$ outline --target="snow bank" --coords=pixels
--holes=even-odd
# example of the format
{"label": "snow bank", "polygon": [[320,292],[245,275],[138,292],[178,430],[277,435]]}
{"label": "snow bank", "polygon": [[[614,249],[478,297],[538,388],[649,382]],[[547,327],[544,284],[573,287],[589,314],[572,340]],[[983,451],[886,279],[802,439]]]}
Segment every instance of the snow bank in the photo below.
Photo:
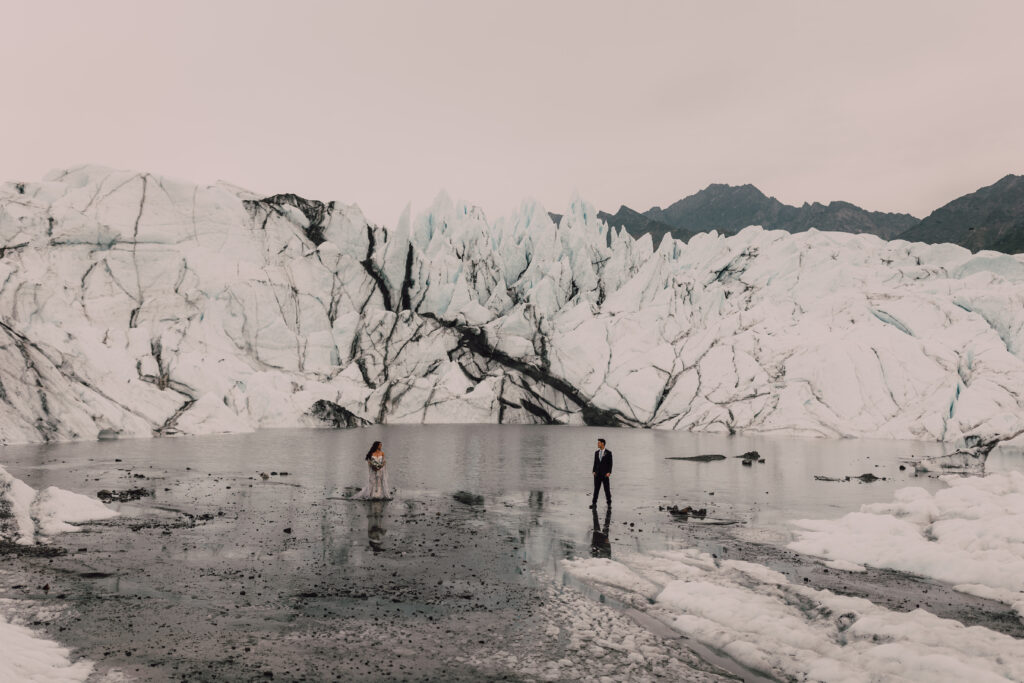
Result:
{"label": "snow bank", "polygon": [[662,621],[687,637],[723,652],[749,668],[781,680],[819,680],[834,683],[866,683],[877,680],[946,682],[1024,680],[1024,642],[979,626],[968,627],[920,609],[905,613],[890,611],[867,600],[837,595],[829,591],[791,584],[785,576],[760,565],[730,560],[720,561],[707,554],[691,549],[628,556],[618,561],[603,559],[563,560],[565,571]]}
{"label": "snow bank", "polygon": [[986,477],[942,477],[949,487],[932,494],[918,487],[900,489],[891,503],[869,504],[836,520],[795,520],[797,540],[789,544],[789,549],[839,562],[900,570],[954,584],[960,590],[1013,605],[1018,612],[1024,614],[1024,474],[1013,471]]}
{"label": "snow bank", "polygon": [[37,536],[48,536],[60,533],[77,531],[76,523],[110,518],[119,514],[96,499],[51,486],[38,492],[0,467],[0,540],[12,541],[22,545],[30,545],[36,541]]}
{"label": "snow bank", "polygon": [[655,252],[649,237],[637,240],[602,223],[590,205],[575,199],[557,225],[537,203],[526,202],[516,214],[491,222],[476,208],[441,196],[426,212],[390,230],[369,223],[355,205],[278,195],[261,199],[228,184],[201,187],[149,174],[86,166],[53,173],[42,182],[0,185],[0,384],[0,443],[218,432],[328,424],[476,422],[598,424],[692,430],[985,442],[1024,436],[1024,257],[977,255],[956,246],[916,244],[842,233],[765,231],[753,226],[730,238],[701,233],[685,244],[666,238]]}
{"label": "snow bank", "polygon": [[93,663],[83,660],[73,663],[69,659],[70,651],[55,642],[39,637],[26,627],[8,622],[0,614],[0,681],[23,683],[75,683],[87,680],[93,669]]}
{"label": "snow bank", "polygon": [[[52,486],[38,492],[0,467],[0,540],[26,545],[34,543],[37,537],[78,530],[70,523],[109,518],[118,514],[97,500]],[[57,683],[85,681],[92,672],[93,664],[86,661],[71,662],[69,650],[50,640],[38,636],[24,626],[10,622],[0,613],[0,681],[22,682]]]}

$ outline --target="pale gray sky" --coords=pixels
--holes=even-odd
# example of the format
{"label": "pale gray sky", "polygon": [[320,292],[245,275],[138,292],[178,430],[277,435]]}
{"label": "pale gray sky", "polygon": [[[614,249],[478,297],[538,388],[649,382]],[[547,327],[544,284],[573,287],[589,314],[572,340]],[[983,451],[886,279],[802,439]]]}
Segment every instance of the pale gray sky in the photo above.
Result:
{"label": "pale gray sky", "polygon": [[203,183],[223,179],[261,193],[294,192],[313,198],[358,203],[373,221],[392,225],[407,202],[418,212],[441,190],[481,206],[493,217],[534,196],[552,211],[563,211],[574,191],[609,212],[624,203],[640,210],[670,203],[713,182],[750,183],[788,203],[845,199],[870,209],[925,214],[950,199],[1024,169],[1024,2],[400,2],[41,2],[0,0],[4,96],[0,106],[0,180],[35,180],[49,169],[89,162],[159,173]]}

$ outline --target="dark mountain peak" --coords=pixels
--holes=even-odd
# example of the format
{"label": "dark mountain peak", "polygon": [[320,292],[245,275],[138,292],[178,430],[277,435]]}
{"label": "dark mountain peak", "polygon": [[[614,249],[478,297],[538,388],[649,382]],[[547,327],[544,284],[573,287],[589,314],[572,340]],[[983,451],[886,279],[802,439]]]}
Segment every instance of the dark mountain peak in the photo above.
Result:
{"label": "dark mountain peak", "polygon": [[784,204],[774,197],[768,196],[752,184],[736,185],[713,183],[702,190],[671,205],[667,209],[654,208],[644,214],[648,217],[691,232],[717,230],[726,234],[732,234],[750,225],[760,225],[769,229],[782,229],[792,232],[800,232],[812,228],[857,233],[872,233],[888,240],[919,222],[916,218],[907,214],[890,214],[867,211],[848,202],[833,201],[826,205],[819,202],[805,203],[799,207]]}
{"label": "dark mountain peak", "polygon": [[956,243],[975,251],[990,249],[1012,253],[1024,253],[1024,176],[1009,174],[993,184],[957,198],[936,210],[918,224],[898,236],[902,239],[932,243]]}
{"label": "dark mountain peak", "polygon": [[705,189],[704,191],[738,191],[738,190],[747,192],[752,191],[763,194],[755,185],[748,183],[740,185],[734,185],[727,183],[710,183]]}
{"label": "dark mountain peak", "polygon": [[631,208],[625,205],[621,205],[615,215],[613,216],[618,217],[627,217],[644,216],[640,213]]}
{"label": "dark mountain peak", "polygon": [[749,200],[773,200],[774,198],[767,197],[762,191],[752,184],[736,185],[713,183],[708,186],[691,197],[709,196],[714,197],[741,198]]}
{"label": "dark mountain peak", "polygon": [[685,241],[692,237],[692,233],[688,231],[675,229],[671,226],[658,220],[647,216],[625,205],[621,205],[614,215],[603,212],[598,212],[598,218],[604,221],[613,228],[623,228],[632,236],[637,238],[645,234],[650,234],[656,249],[665,235],[670,235],[676,239]]}
{"label": "dark mountain peak", "polygon": [[1003,188],[1016,186],[1021,183],[1024,183],[1024,175],[1008,174],[1002,178],[990,187],[993,188]]}

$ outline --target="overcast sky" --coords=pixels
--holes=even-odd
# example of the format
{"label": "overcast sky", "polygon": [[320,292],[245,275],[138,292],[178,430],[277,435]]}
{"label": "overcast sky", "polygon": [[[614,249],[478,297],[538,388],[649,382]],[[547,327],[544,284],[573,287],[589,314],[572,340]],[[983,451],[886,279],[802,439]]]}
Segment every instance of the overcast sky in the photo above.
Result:
{"label": "overcast sky", "polygon": [[575,190],[600,209],[663,207],[714,182],[750,183],[785,202],[847,200],[873,210],[909,212],[921,217],[951,199],[1024,169],[1024,3],[1020,2],[407,2],[66,2],[1,1],[3,97],[0,101],[0,180],[36,180],[49,169],[89,162],[158,173],[202,183],[223,179],[261,193],[295,192],[313,198],[359,204],[372,221],[392,225],[407,202],[422,211],[440,190],[483,207],[492,216],[512,210],[527,196],[561,212]]}

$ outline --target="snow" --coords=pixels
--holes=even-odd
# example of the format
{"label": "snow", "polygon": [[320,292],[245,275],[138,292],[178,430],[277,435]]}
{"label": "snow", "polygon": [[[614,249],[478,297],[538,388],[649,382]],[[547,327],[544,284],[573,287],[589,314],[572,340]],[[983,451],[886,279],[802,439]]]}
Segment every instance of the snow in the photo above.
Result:
{"label": "snow", "polygon": [[781,680],[818,680],[834,682],[903,681],[1012,681],[1024,678],[1024,642],[979,626],[968,627],[919,609],[908,612],[891,611],[866,600],[790,583],[784,575],[754,563],[718,559],[694,549],[626,555],[617,560],[599,559],[562,560],[562,568],[580,580],[657,619],[691,639],[722,652],[749,668]]}
{"label": "snow", "polygon": [[106,519],[117,515],[118,513],[106,507],[102,502],[84,495],[50,486],[38,492],[32,505],[33,518],[36,522],[36,533],[45,537],[60,533],[79,531],[75,523]]}
{"label": "snow", "polygon": [[101,432],[129,437],[227,432],[319,424],[308,412],[315,401],[328,400],[367,422],[596,422],[669,429],[985,442],[1020,439],[1024,429],[1024,257],[813,230],[795,234],[750,227],[736,235],[700,234],[685,244],[667,238],[654,252],[650,238],[635,240],[597,220],[593,207],[575,197],[558,226],[536,202],[524,202],[517,213],[491,222],[478,208],[443,196],[417,217],[406,211],[395,230],[369,223],[355,204],[310,202],[283,195],[263,199],[224,182],[206,187],[143,173],[85,166],[51,173],[42,182],[0,185],[0,384],[0,444],[94,438]]}
{"label": "snow", "polygon": [[[78,530],[73,523],[110,518],[118,514],[97,500],[52,486],[38,492],[0,467],[0,541],[12,541],[22,545],[32,544],[40,537]],[[71,663],[69,650],[50,640],[40,637],[24,626],[10,621],[0,613],[0,681],[52,683],[85,681],[93,671],[93,663],[83,660]]]}
{"label": "snow", "polygon": [[0,614],[0,680],[23,683],[68,683],[86,681],[92,672],[93,664],[83,659],[73,663],[69,660],[70,651],[54,642],[40,637],[24,626],[10,623]]}
{"label": "snow", "polygon": [[827,567],[839,571],[858,573],[863,573],[867,571],[865,566],[855,563],[843,560],[829,560],[823,563]]}
{"label": "snow", "polygon": [[984,477],[942,477],[949,487],[932,494],[916,486],[900,489],[891,503],[869,504],[836,520],[796,520],[796,540],[789,544],[790,549],[835,562],[900,570],[954,584],[957,590],[1010,604],[1024,616],[1024,474],[1013,471]]}
{"label": "snow", "polygon": [[[24,545],[33,543],[35,532],[35,523],[32,518],[32,505],[36,495],[36,491],[22,481],[13,477],[0,466],[0,538]],[[5,510],[9,511],[6,515],[2,514]],[[15,522],[12,527],[9,520]]]}
{"label": "snow", "polygon": [[52,486],[37,492],[30,486],[12,476],[0,465],[0,540],[12,541],[22,545],[29,545],[36,542],[37,536],[50,536],[58,533],[73,532],[79,529],[72,524],[89,521],[106,519],[119,514],[96,499]]}

